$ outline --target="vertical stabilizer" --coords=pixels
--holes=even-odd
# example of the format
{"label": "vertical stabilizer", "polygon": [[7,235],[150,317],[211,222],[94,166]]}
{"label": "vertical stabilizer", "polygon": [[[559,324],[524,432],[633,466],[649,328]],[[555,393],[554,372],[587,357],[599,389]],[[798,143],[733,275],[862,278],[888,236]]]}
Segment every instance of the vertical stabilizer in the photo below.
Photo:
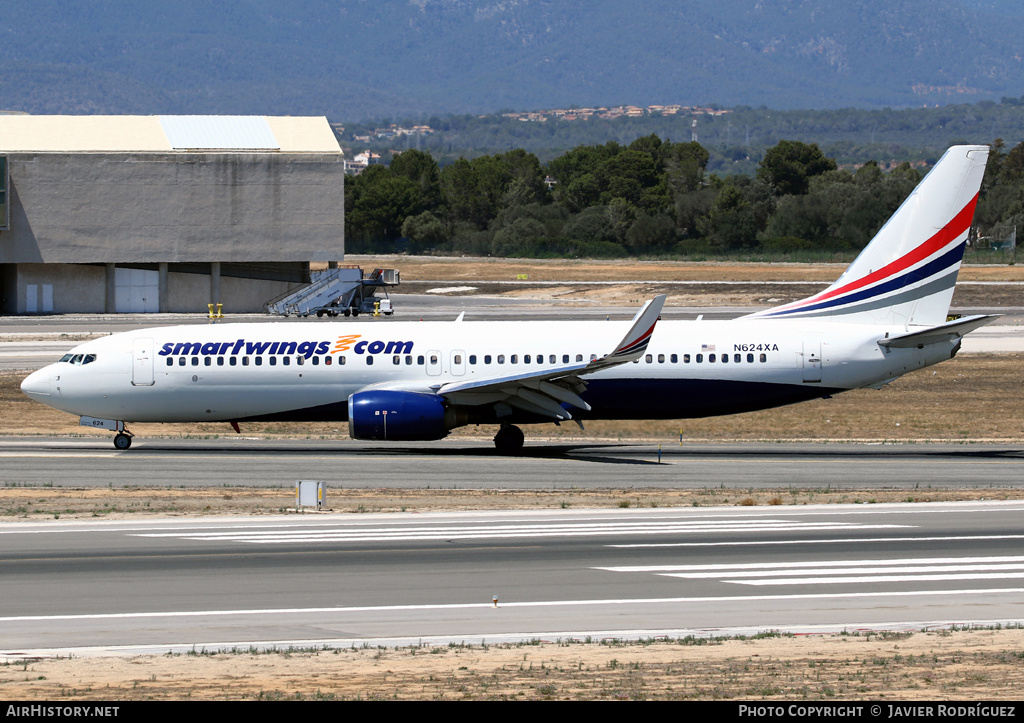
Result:
{"label": "vertical stabilizer", "polygon": [[957,146],[950,148],[839,279],[824,291],[809,298],[750,315],[759,318],[815,318],[842,322],[913,326],[941,324],[946,319],[974,213],[989,151],[988,146]]}

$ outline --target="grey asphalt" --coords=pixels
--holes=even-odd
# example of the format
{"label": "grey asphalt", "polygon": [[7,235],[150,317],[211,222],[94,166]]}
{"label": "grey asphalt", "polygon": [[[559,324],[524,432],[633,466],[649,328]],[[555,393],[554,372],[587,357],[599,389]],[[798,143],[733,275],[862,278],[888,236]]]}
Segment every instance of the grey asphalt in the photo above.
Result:
{"label": "grey asphalt", "polygon": [[82,487],[196,485],[217,487],[253,485],[291,489],[298,478],[324,480],[329,488],[504,489],[776,487],[878,489],[1018,487],[1024,483],[1024,445],[956,444],[889,445],[844,443],[818,444],[661,444],[651,443],[569,443],[529,441],[521,457],[499,457],[489,440],[446,440],[438,442],[385,444],[343,440],[260,440],[226,436],[213,439],[137,439],[129,451],[117,451],[105,435],[76,439],[27,437],[0,438],[0,485]]}
{"label": "grey asphalt", "polygon": [[774,630],[807,633],[1023,622],[1024,558],[1020,553],[1024,502],[975,502],[885,505],[748,508],[565,510],[495,513],[286,516],[192,520],[0,523],[0,571],[6,592],[0,599],[0,657],[7,660],[49,654],[120,654],[230,648],[413,643],[436,644],[509,640],[707,635]]}

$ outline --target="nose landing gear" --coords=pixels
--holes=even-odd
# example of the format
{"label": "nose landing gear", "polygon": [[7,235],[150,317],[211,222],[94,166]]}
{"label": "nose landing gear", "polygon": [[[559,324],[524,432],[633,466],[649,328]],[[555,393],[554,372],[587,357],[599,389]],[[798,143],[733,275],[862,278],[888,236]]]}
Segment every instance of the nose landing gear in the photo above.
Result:
{"label": "nose landing gear", "polygon": [[114,443],[114,447],[119,450],[125,450],[129,449],[132,443],[132,439],[133,435],[125,428],[123,431],[116,434],[113,441]]}

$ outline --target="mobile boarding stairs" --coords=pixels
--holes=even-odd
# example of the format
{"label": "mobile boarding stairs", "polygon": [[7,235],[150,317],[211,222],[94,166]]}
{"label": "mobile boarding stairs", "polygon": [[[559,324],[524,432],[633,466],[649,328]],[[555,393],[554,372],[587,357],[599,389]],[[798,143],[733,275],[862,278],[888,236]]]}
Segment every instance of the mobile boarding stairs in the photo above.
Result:
{"label": "mobile boarding stairs", "polygon": [[[358,265],[311,272],[311,283],[291,290],[265,303],[264,307],[267,313],[283,316],[295,315],[304,317],[314,313],[319,317],[328,316],[357,316],[361,313],[374,313],[376,309],[387,315],[393,313],[385,288],[400,284],[400,275],[398,269],[376,269],[366,276]],[[383,290],[385,298],[376,297],[378,290]]]}

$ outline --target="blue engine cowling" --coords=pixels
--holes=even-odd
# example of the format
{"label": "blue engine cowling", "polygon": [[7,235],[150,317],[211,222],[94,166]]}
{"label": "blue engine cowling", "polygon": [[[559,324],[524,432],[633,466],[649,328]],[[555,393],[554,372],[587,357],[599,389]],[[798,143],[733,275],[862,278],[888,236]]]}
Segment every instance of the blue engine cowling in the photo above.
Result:
{"label": "blue engine cowling", "polygon": [[404,441],[435,440],[447,437],[449,427],[446,423],[446,411],[444,398],[431,393],[426,393],[373,389],[350,395],[348,402],[349,435],[354,439]]}

